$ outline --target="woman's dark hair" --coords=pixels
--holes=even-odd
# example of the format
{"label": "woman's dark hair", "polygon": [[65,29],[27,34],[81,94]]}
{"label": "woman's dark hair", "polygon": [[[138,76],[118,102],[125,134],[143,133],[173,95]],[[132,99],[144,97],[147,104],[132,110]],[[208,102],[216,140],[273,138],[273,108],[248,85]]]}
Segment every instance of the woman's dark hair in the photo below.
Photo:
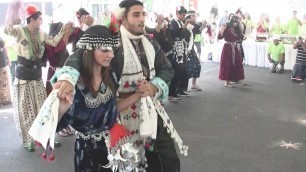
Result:
{"label": "woman's dark hair", "polygon": [[43,14],[39,11],[37,11],[37,12],[30,16],[30,17],[26,18],[27,23],[28,25],[31,21],[31,19],[32,17],[35,21],[36,20]]}
{"label": "woman's dark hair", "polygon": [[[237,34],[239,39],[243,39],[244,35],[243,37],[243,33],[240,27],[239,26],[239,22],[235,20],[231,20],[230,22],[227,22],[227,27],[234,28],[236,34]],[[235,22],[238,24],[235,28],[233,25],[234,21]]]}
{"label": "woman's dark hair", "polygon": [[228,16],[228,20],[230,20],[233,15],[234,17],[234,13],[230,13]]}
{"label": "woman's dark hair", "polygon": [[[94,50],[84,50],[82,58],[82,66],[80,74],[80,78],[85,87],[86,88],[91,92],[94,97],[98,94],[100,90],[95,90],[94,87],[93,67],[94,61]],[[116,90],[115,86],[109,67],[102,67],[101,71],[102,75],[102,80],[105,85],[111,89],[114,96],[115,96]]]}

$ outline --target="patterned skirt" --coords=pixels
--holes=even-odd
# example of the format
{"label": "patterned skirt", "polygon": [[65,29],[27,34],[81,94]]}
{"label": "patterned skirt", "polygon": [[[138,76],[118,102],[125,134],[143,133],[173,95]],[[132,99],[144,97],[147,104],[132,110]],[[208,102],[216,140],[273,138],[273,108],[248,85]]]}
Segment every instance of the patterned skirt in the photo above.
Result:
{"label": "patterned skirt", "polygon": [[189,60],[188,65],[188,74],[189,78],[199,78],[200,76],[201,69],[201,65],[196,53],[194,50],[195,49],[192,49],[189,55],[190,62]]}
{"label": "patterned skirt", "polygon": [[93,139],[85,140],[80,137],[76,139],[75,146],[75,156],[74,158],[75,172],[83,172],[87,171],[98,172],[111,172],[113,171],[109,168],[104,168],[103,166],[107,165],[109,162],[107,158],[108,154],[108,152],[104,139],[97,141]]}
{"label": "patterned skirt", "polygon": [[10,89],[9,78],[9,71],[8,67],[5,67],[0,69],[0,105],[3,105],[11,103]]}
{"label": "patterned skirt", "polygon": [[18,133],[22,140],[25,147],[26,147],[30,144],[33,143],[33,139],[31,137],[28,133],[29,130],[41,107],[46,98],[46,93],[44,85],[42,80],[34,80],[27,81],[15,79],[15,82],[13,90],[14,100],[13,98],[13,103],[15,111],[15,121]]}

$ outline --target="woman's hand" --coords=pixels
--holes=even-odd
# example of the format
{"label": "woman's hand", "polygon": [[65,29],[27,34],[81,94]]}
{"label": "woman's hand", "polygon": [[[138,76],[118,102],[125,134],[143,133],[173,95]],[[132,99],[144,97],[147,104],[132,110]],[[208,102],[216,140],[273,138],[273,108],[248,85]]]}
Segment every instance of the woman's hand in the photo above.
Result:
{"label": "woman's hand", "polygon": [[67,99],[67,95],[69,98],[69,94],[72,94],[74,90],[74,87],[73,86],[69,81],[61,80],[62,81],[58,81],[54,84],[53,89],[59,89],[58,94],[58,98],[61,99]]}
{"label": "woman's hand", "polygon": [[224,32],[227,26],[227,24],[223,24],[220,29],[220,31],[219,31],[221,36],[223,37]]}
{"label": "woman's hand", "polygon": [[158,15],[157,20],[156,18],[157,22],[156,31],[159,33],[163,26],[164,18],[164,16],[162,15]]}
{"label": "woman's hand", "polygon": [[59,108],[59,121],[61,118],[64,114],[69,109],[73,102],[74,96],[72,93],[70,93],[66,95],[65,98],[66,99],[60,99]]}

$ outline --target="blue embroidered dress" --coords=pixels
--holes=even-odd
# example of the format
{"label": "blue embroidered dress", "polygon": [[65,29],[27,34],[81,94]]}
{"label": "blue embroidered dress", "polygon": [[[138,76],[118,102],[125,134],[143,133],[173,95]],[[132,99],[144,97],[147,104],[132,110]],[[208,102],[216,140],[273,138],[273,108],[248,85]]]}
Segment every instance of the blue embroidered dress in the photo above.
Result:
{"label": "blue embroidered dress", "polygon": [[77,131],[77,135],[75,145],[75,171],[79,172],[88,171],[110,171],[112,170],[101,167],[108,164],[107,156],[108,154],[108,150],[106,146],[105,141],[101,133],[111,128],[115,121],[117,116],[116,98],[113,95],[111,89],[107,87],[102,83],[100,89],[100,91],[96,97],[92,96],[88,89],[86,89],[80,81],[75,87],[76,91],[73,104],[70,108],[65,114],[61,120],[58,125],[58,131],[69,124]]}

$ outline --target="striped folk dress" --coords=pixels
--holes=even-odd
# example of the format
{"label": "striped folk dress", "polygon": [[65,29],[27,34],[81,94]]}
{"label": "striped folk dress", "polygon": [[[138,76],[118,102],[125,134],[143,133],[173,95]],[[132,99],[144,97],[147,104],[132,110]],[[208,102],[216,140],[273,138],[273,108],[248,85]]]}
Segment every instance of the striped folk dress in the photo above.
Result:
{"label": "striped folk dress", "polygon": [[[46,98],[46,91],[41,77],[36,79],[19,78],[17,70],[16,73],[16,77],[14,81],[13,88],[13,104],[15,111],[15,121],[20,138],[21,137],[24,147],[29,151],[34,151],[34,146],[33,139],[29,136],[28,132],[42,105]],[[62,29],[58,35],[54,37],[51,37],[44,33],[39,31],[31,31],[26,27],[10,27],[5,29],[5,33],[17,38],[17,42],[16,47],[18,58],[17,65],[23,66],[21,59],[23,59],[23,61],[27,61],[27,63],[34,64],[34,61],[39,61],[43,56],[45,49],[45,44],[52,45],[50,46],[56,47],[63,37],[64,33],[64,29]],[[37,75],[37,73],[31,73],[33,71],[38,72],[42,65],[35,66],[27,67],[29,69],[39,69],[37,70],[27,70],[31,72],[27,73],[20,72],[19,76],[25,75],[30,76]]]}

